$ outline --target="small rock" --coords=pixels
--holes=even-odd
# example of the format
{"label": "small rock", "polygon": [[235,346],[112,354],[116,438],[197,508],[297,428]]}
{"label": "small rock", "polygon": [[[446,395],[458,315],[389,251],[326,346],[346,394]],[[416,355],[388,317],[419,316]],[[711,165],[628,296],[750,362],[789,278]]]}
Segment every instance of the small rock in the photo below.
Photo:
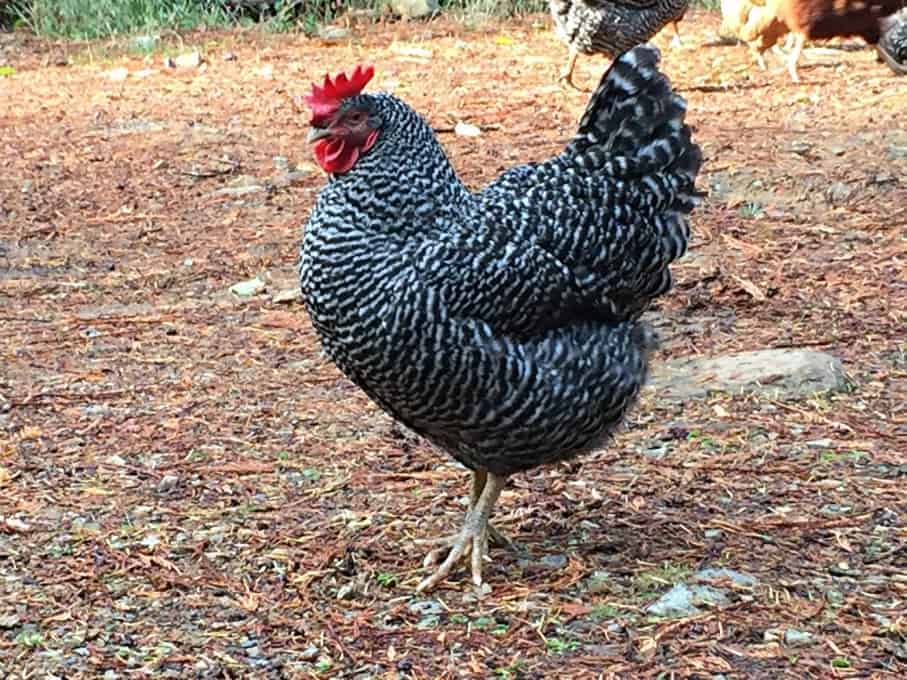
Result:
{"label": "small rock", "polygon": [[827,569],[831,575],[841,577],[855,577],[860,576],[862,572],[852,567],[847,562],[841,562],[831,566]]}
{"label": "small rock", "polygon": [[583,649],[589,654],[596,657],[622,657],[626,652],[626,645],[622,643],[616,643],[612,644],[595,644],[585,645]]}
{"label": "small rock", "polygon": [[481,135],[481,130],[478,126],[460,121],[455,124],[454,133],[459,136],[468,137],[477,137]]}
{"label": "small rock", "polygon": [[134,78],[140,79],[144,78],[149,77],[157,73],[156,69],[147,68],[143,69],[137,71],[132,74]]}
{"label": "small rock", "polygon": [[97,417],[110,416],[114,411],[106,404],[90,404],[82,407],[82,412],[87,416]]}
{"label": "small rock", "polygon": [[4,520],[5,529],[17,532],[24,533],[30,530],[30,525],[23,521],[15,517],[9,517]]}
{"label": "small rock", "polygon": [[112,455],[106,458],[106,462],[111,465],[122,466],[126,465],[126,460],[121,457],[122,456],[116,455]]}
{"label": "small rock", "polygon": [[285,188],[289,186],[293,186],[298,184],[311,173],[308,168],[298,168],[298,169],[276,175],[271,180],[272,185],[277,188]]}
{"label": "small rock", "polygon": [[889,148],[889,158],[892,160],[903,160],[907,159],[907,146],[903,146],[891,145]]}
{"label": "small rock", "polygon": [[120,67],[112,70],[105,73],[104,76],[110,80],[115,81],[123,81],[128,77],[129,73],[128,69],[124,67]]}
{"label": "small rock", "polygon": [[183,68],[197,68],[202,62],[201,52],[195,51],[178,55],[173,61],[176,67]]}
{"label": "small rock", "polygon": [[825,193],[827,201],[833,205],[841,205],[847,203],[850,198],[854,195],[855,189],[846,183],[838,181],[833,183],[827,188]]}
{"label": "small rock", "polygon": [[175,489],[179,483],[179,477],[172,475],[165,475],[160,480],[157,486],[158,493],[167,493]]}
{"label": "small rock", "polygon": [[299,654],[299,658],[304,661],[313,661],[318,658],[320,653],[320,649],[316,646],[314,644],[310,644]]}
{"label": "small rock", "polygon": [[231,51],[227,51],[222,54],[222,60],[227,61],[235,61],[237,58],[235,54]]}
{"label": "small rock", "polygon": [[752,587],[756,585],[758,580],[751,575],[727,568],[707,568],[697,572],[694,578],[700,581],[719,581],[723,579],[727,579],[740,586],[748,587]]}
{"label": "small rock", "polygon": [[849,513],[853,510],[852,506],[837,504],[827,504],[820,509],[820,512],[824,515],[831,517],[835,517]]}
{"label": "small rock", "polygon": [[547,555],[541,558],[540,563],[550,569],[562,569],[567,566],[568,562],[567,556],[562,554],[557,554],[553,555]]}
{"label": "small rock", "polygon": [[144,536],[141,542],[141,545],[148,548],[152,548],[160,544],[161,540],[159,535],[155,533],[151,533]]}
{"label": "small rock", "polygon": [[606,592],[610,590],[611,586],[610,582],[611,578],[611,574],[609,572],[602,570],[595,570],[587,580],[587,589],[589,593],[596,594]]}
{"label": "small rock", "polygon": [[669,455],[671,450],[669,445],[662,441],[651,441],[646,443],[645,448],[641,449],[641,453],[646,456],[655,460],[660,460]]}
{"label": "small rock", "polygon": [[329,42],[341,41],[349,37],[350,31],[344,28],[336,26],[324,26],[319,29],[317,34],[320,39]]}
{"label": "small rock", "polygon": [[260,277],[256,277],[237,283],[230,287],[229,291],[238,297],[243,298],[249,298],[263,292],[266,288],[266,283]]}
{"label": "small rock", "polygon": [[719,529],[707,529],[704,533],[705,538],[712,539],[716,539],[721,537],[724,533]]}
{"label": "small rock", "polygon": [[8,614],[0,616],[0,628],[5,629],[10,629],[15,627],[19,625],[20,621],[20,617],[15,614]]}
{"label": "small rock", "polygon": [[421,617],[432,615],[439,615],[446,612],[444,607],[438,602],[433,600],[418,600],[411,603],[408,608],[414,614]]}
{"label": "small rock", "polygon": [[833,588],[828,588],[830,589],[825,590],[825,595],[826,599],[830,604],[834,606],[838,606],[842,604],[844,600],[844,596],[841,591]]}
{"label": "small rock", "polygon": [[285,304],[295,302],[302,299],[302,293],[300,287],[281,290],[272,297],[272,302],[279,304]]}
{"label": "small rock", "polygon": [[274,156],[272,160],[274,165],[277,170],[282,172],[286,172],[290,171],[290,163],[288,158],[282,155]]}
{"label": "small rock", "polygon": [[414,19],[432,16],[440,11],[438,0],[393,0],[390,4],[393,11],[398,15],[407,19]]}
{"label": "small rock", "polygon": [[811,643],[814,637],[811,633],[794,629],[787,629],[784,635],[784,641],[787,646],[799,646]]}
{"label": "small rock", "polygon": [[871,613],[868,615],[878,623],[880,627],[885,628],[890,628],[892,624],[892,620],[885,616],[875,613]]}
{"label": "small rock", "polygon": [[141,35],[133,38],[131,42],[133,47],[142,50],[152,50],[160,39],[158,35]]}
{"label": "small rock", "polygon": [[336,596],[337,600],[354,599],[357,593],[357,590],[355,585],[349,583],[341,586],[338,590]]}
{"label": "small rock", "polygon": [[832,448],[834,444],[832,440],[827,438],[822,438],[824,439],[819,439],[807,441],[805,445],[809,448],[820,449],[827,449]]}
{"label": "small rock", "polygon": [[669,618],[681,618],[698,614],[701,610],[698,605],[711,606],[722,606],[728,604],[728,599],[722,591],[708,586],[689,586],[685,584],[677,584],[655,602],[646,607],[646,612],[653,616]]}
{"label": "small rock", "polygon": [[523,558],[518,560],[517,564],[521,569],[528,570],[554,570],[563,568],[567,563],[567,558],[563,555],[548,555],[538,559],[533,559]]}
{"label": "small rock", "polygon": [[208,194],[208,197],[230,196],[234,198],[246,195],[265,191],[265,187],[261,185],[250,185],[246,186],[223,187]]}
{"label": "small rock", "polygon": [[779,630],[774,628],[765,630],[763,634],[763,641],[768,643],[769,642],[778,642],[781,638],[781,634]]}

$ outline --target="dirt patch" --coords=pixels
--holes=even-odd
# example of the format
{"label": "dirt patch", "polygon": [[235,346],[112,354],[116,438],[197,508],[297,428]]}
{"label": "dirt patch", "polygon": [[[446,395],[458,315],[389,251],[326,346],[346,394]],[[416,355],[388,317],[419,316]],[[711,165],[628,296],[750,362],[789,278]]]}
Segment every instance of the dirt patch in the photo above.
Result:
{"label": "dirt patch", "polygon": [[[305,119],[291,104],[313,78],[367,60],[376,64],[375,88],[391,89],[430,119],[467,184],[480,186],[514,163],[552,155],[569,136],[586,98],[553,85],[565,54],[544,16],[471,30],[444,21],[357,27],[354,40],[331,45],[297,36],[206,33],[185,38],[206,53],[204,68],[166,69],[161,57],[94,60],[36,40],[15,46],[15,76],[0,79],[0,143],[4,158],[0,197],[0,667],[8,676],[92,677],[573,677],[902,677],[905,671],[907,376],[907,196],[904,127],[907,87],[864,49],[806,55],[801,85],[790,84],[780,64],[758,72],[743,47],[712,46],[718,19],[694,12],[684,23],[685,48],[664,49],[664,67],[689,102],[689,117],[707,159],[700,186],[712,190],[694,218],[694,246],[657,313],[670,338],[660,358],[795,346],[818,347],[841,358],[853,391],[795,402],[725,395],[676,405],[649,393],[614,445],[577,463],[518,476],[501,498],[497,523],[520,543],[520,555],[495,550],[486,572],[493,593],[477,601],[462,572],[430,598],[413,596],[422,550],[412,540],[450,531],[460,522],[466,473],[392,423],[322,357],[299,301],[273,302],[272,297],[293,283],[301,226],[323,181],[304,148]],[[703,567],[727,567],[757,577],[720,606],[677,621],[652,618],[644,607]],[[266,291],[241,300],[228,287],[259,275]],[[584,59],[577,80],[592,83],[603,61]],[[482,127],[479,138],[451,134],[458,120]],[[243,175],[261,190],[220,193]],[[274,181],[289,166],[309,170],[290,182]]]}

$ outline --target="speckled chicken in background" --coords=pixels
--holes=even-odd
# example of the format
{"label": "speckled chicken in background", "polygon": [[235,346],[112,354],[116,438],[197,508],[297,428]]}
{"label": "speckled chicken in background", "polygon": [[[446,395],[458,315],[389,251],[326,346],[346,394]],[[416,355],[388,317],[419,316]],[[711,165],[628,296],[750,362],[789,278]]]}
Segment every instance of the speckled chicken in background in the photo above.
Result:
{"label": "speckled chicken in background", "polygon": [[612,59],[633,47],[648,41],[669,23],[674,26],[675,41],[679,42],[678,22],[682,19],[690,4],[690,0],[550,0],[549,4],[557,36],[569,46],[569,61],[560,76],[561,80],[574,87],[573,74],[578,55],[602,54]]}
{"label": "speckled chicken in background", "polygon": [[888,18],[882,24],[883,33],[877,47],[878,53],[894,72],[899,75],[907,75],[907,8]]}
{"label": "speckled chicken in background", "polygon": [[330,175],[305,226],[300,265],[301,286],[308,313],[329,357],[386,412],[443,449],[474,472],[471,501],[462,530],[428,555],[426,566],[448,557],[418,588],[425,591],[441,582],[460,558],[470,555],[473,581],[480,585],[488,537],[503,540],[487,520],[509,474],[567,459],[600,446],[620,424],[646,378],[652,339],[639,317],[651,301],[671,288],[670,263],[685,252],[689,235],[687,216],[695,204],[694,184],[702,158],[684,121],[685,104],[657,69],[658,51],[645,45],[624,54],[613,65],[594,93],[573,140],[555,158],[510,169],[479,193],[471,193],[458,178],[428,124],[404,102],[389,94],[361,94],[373,70],[358,68],[314,87],[306,100],[313,111],[309,136],[318,162]]}

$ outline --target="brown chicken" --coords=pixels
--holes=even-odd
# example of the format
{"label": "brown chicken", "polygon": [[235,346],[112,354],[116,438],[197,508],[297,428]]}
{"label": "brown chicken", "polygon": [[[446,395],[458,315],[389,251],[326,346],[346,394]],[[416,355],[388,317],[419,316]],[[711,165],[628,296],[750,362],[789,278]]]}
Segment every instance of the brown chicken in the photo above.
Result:
{"label": "brown chicken", "polygon": [[806,40],[822,40],[837,37],[859,36],[872,45],[878,44],[881,34],[881,23],[884,18],[900,10],[904,4],[904,0],[724,0],[722,4],[723,26],[727,23],[728,27],[739,21],[736,36],[748,43],[759,53],[760,64],[764,64],[760,54],[776,43],[778,39],[789,31],[796,37],[786,64],[793,81],[798,82],[797,64]]}
{"label": "brown chicken", "polygon": [[760,68],[765,70],[766,66],[763,55],[766,51],[776,45],[781,38],[790,33],[785,22],[776,15],[778,0],[721,0],[722,23],[718,33],[722,36],[733,37],[746,43],[751,49]]}

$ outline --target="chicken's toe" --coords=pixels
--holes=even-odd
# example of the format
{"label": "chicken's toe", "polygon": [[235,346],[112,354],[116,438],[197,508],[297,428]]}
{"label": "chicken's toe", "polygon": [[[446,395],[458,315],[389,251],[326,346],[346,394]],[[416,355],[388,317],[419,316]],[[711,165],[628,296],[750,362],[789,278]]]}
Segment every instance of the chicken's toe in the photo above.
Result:
{"label": "chicken's toe", "polygon": [[[450,549],[445,560],[436,569],[432,574],[421,581],[415,589],[419,593],[431,590],[447,577],[456,563],[475,548],[473,532],[467,523],[456,542]],[[430,552],[426,559],[426,566],[431,566],[428,562],[434,553],[442,553],[444,549],[440,548]]]}
{"label": "chicken's toe", "polygon": [[[482,584],[482,568],[491,531],[488,519],[492,509],[506,481],[506,477],[490,474],[473,506],[467,513],[463,527],[451,546],[446,558],[434,572],[418,584],[416,592],[424,592],[432,589],[447,577],[455,564],[469,554],[473,581],[477,586]],[[443,548],[430,552],[426,560],[426,566],[433,561]],[[499,532],[494,531],[498,539],[505,539]]]}

